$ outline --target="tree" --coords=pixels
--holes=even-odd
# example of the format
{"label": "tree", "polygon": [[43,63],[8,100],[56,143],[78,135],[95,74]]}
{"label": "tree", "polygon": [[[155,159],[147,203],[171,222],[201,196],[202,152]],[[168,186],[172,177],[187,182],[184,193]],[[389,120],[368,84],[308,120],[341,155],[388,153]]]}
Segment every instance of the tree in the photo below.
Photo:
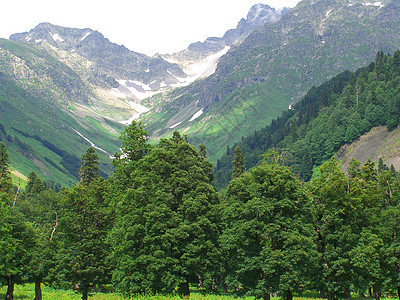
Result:
{"label": "tree", "polygon": [[7,291],[5,297],[6,300],[10,300],[14,299],[13,293],[15,283],[24,283],[24,276],[27,272],[30,256],[30,250],[34,244],[32,227],[24,221],[24,217],[16,206],[13,208],[11,198],[4,193],[0,193],[0,230],[2,234],[0,237],[1,248],[0,252],[1,256],[0,261],[0,278],[6,281],[7,287]]}
{"label": "tree", "polygon": [[55,235],[58,224],[58,210],[60,194],[50,189],[43,190],[44,186],[39,177],[33,172],[31,172],[26,190],[17,204],[18,207],[23,214],[25,222],[32,224],[33,232],[33,243],[29,250],[29,259],[26,268],[25,276],[30,281],[35,283],[35,300],[42,300],[41,282],[54,282],[57,275],[54,271],[56,263],[56,241]]}
{"label": "tree", "polygon": [[245,171],[244,164],[244,160],[242,152],[240,147],[238,146],[236,146],[236,147],[233,154],[233,158],[234,158],[232,162],[233,166],[232,176],[231,179],[233,179],[241,175]]}
{"label": "tree", "polygon": [[393,73],[394,77],[399,76],[400,74],[400,51],[398,50],[394,52],[393,59]]}
{"label": "tree", "polygon": [[204,160],[207,156],[207,152],[206,147],[202,144],[200,144],[199,148],[199,152],[200,156],[204,158]]}
{"label": "tree", "polygon": [[[139,122],[133,121],[129,126],[125,128],[124,132],[121,134],[120,138],[122,142],[121,151],[122,149],[122,158],[129,162],[130,161],[137,161],[144,157],[150,150],[151,146],[147,142],[149,136],[143,125]],[[121,157],[120,155],[117,156]]]}
{"label": "tree", "polygon": [[28,178],[28,182],[26,188],[26,193],[28,194],[35,195],[43,191],[44,191],[45,187],[41,179],[37,176],[35,172],[32,171],[29,175]]}
{"label": "tree", "polygon": [[355,238],[351,231],[351,225],[345,222],[351,219],[351,202],[349,201],[348,186],[348,182],[345,174],[341,172],[336,162],[332,159],[322,165],[320,169],[320,175],[312,181],[310,188],[312,196],[311,202],[314,228],[317,238],[316,242],[318,251],[320,254],[320,270],[319,275],[315,280],[317,284],[316,288],[324,293],[327,293],[328,299],[334,299],[345,294],[349,294],[351,281],[351,269],[349,252],[354,244]]}
{"label": "tree", "polygon": [[94,148],[93,147],[89,147],[84,155],[82,156],[81,161],[81,166],[79,172],[80,180],[81,184],[86,185],[88,185],[98,178],[99,176],[98,157]]}
{"label": "tree", "polygon": [[187,143],[176,131],[171,139],[162,139],[155,148],[138,162],[132,173],[130,187],[117,201],[117,219],[111,234],[113,248],[111,261],[115,267],[113,271],[113,282],[117,290],[128,295],[140,293],[172,293],[178,286],[178,294],[189,295],[189,283],[199,283],[200,278],[203,284],[211,286],[212,278],[211,270],[216,267],[219,254],[216,244],[218,234],[216,206],[218,202],[218,196],[212,184],[214,179],[211,164],[198,153],[195,147]]}
{"label": "tree", "polygon": [[360,133],[356,126],[352,123],[347,127],[346,133],[344,138],[345,142],[351,142],[360,137]]}
{"label": "tree", "polygon": [[310,277],[314,258],[318,256],[311,237],[312,230],[309,213],[306,209],[307,196],[302,186],[288,167],[281,166],[275,163],[270,164],[262,163],[261,165],[246,172],[241,176],[231,181],[226,194],[222,216],[224,226],[220,241],[223,252],[229,253],[230,261],[229,268],[230,272],[227,276],[233,285],[240,286],[243,291],[258,298],[269,299],[271,293],[279,293],[284,299],[292,299],[293,293],[305,287]]}
{"label": "tree", "polygon": [[56,257],[58,264],[57,268],[60,276],[65,280],[70,282],[78,286],[78,291],[82,292],[82,300],[86,300],[88,297],[89,289],[98,285],[108,283],[110,278],[110,271],[106,259],[110,251],[106,239],[108,230],[111,225],[113,220],[110,216],[108,204],[104,200],[105,188],[104,179],[98,178],[88,186],[78,185],[65,192],[61,201],[61,210],[59,216],[59,224],[57,228],[59,243],[58,241],[59,248]]}
{"label": "tree", "polygon": [[11,192],[12,188],[12,181],[11,174],[9,169],[9,165],[10,163],[5,144],[2,141],[0,144],[0,192],[9,193]]}

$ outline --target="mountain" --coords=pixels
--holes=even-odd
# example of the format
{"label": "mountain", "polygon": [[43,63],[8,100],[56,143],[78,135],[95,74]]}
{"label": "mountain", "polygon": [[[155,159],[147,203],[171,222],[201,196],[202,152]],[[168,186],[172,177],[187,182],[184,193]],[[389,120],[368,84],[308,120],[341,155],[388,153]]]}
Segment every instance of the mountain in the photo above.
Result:
{"label": "mountain", "polygon": [[353,71],[373,59],[378,51],[392,53],[399,47],[400,39],[397,30],[400,24],[400,5],[398,1],[388,0],[373,3],[359,0],[303,0],[276,22],[267,24],[250,34],[240,45],[232,47],[219,61],[216,71],[212,76],[181,89],[172,91],[168,94],[151,98],[145,102],[156,107],[142,118],[155,138],[169,136],[173,130],[179,130],[187,135],[192,143],[197,144],[204,143],[207,147],[210,159],[215,162],[223,153],[227,146],[267,125],[285,109],[300,100],[311,87],[319,84],[346,69]]}
{"label": "mountain", "polygon": [[[282,153],[282,159],[302,180],[309,180],[319,165],[335,156],[342,164],[345,171],[353,158],[364,163],[369,159],[376,161],[380,159],[388,166],[399,168],[400,151],[398,145],[400,117],[400,51],[396,50],[393,55],[384,55],[382,51],[377,54],[374,62],[353,72],[345,71],[319,86],[310,89],[303,99],[284,112],[268,126],[241,140],[237,145],[242,149],[246,168],[254,167],[263,160],[262,154],[266,153],[270,148]],[[215,172],[217,183],[220,188],[226,186],[230,179],[234,148],[229,147],[222,158],[218,160]]]}
{"label": "mountain", "polygon": [[[123,46],[111,42],[100,33],[88,28],[80,29],[63,27],[47,23],[42,23],[28,32],[13,34],[9,40],[0,39],[0,138],[11,151],[10,155],[14,172],[24,179],[33,169],[42,179],[68,185],[76,181],[80,157],[90,145],[95,145],[98,149],[103,176],[110,172],[110,156],[117,151],[120,144],[118,137],[124,126],[149,109],[141,104],[141,100],[149,96],[180,86],[187,85],[200,77],[207,76],[213,72],[221,54],[212,52],[205,53],[197,59],[186,62],[181,60],[179,64],[169,61],[160,55],[150,57],[130,50]],[[240,26],[230,34],[238,41],[258,24],[263,24],[282,14],[260,5],[251,15],[251,20],[242,20]]]}
{"label": "mountain", "polygon": [[[109,156],[118,149],[118,133],[123,129],[123,125],[101,117],[89,109],[88,105],[90,90],[74,71],[42,50],[21,43],[0,39],[0,140],[6,144],[12,165],[12,170],[22,178],[28,177],[30,171],[34,171],[46,180],[66,186],[71,185],[77,181],[80,158],[87,148],[92,144],[98,148],[101,169],[104,176],[111,171]],[[69,100],[75,92],[75,103]]]}
{"label": "mountain", "polygon": [[227,49],[234,45],[240,44],[250,34],[262,26],[269,23],[276,22],[281,19],[284,14],[288,12],[291,9],[286,7],[277,10],[267,5],[258,3],[252,6],[249,11],[246,18],[242,18],[235,29],[231,29],[226,32],[223,37],[209,37],[203,42],[198,42],[190,44],[188,48],[179,52],[169,55],[164,55],[162,56],[171,61],[175,61],[182,64],[186,64],[200,61],[208,56],[220,53],[226,53]]}
{"label": "mountain", "polygon": [[10,40],[18,41],[31,44],[44,49],[75,69],[80,68],[79,64],[87,64],[90,68],[91,74],[87,74],[87,68],[83,68],[84,75],[90,76],[91,82],[113,91],[114,95],[121,98],[142,98],[148,91],[157,90],[164,81],[170,84],[178,82],[175,77],[184,77],[186,76],[179,66],[168,62],[159,56],[151,57],[131,51],[125,47],[111,42],[100,33],[89,29],[83,29],[67,28],[46,23],[41,23],[29,32],[15,34],[10,37]]}

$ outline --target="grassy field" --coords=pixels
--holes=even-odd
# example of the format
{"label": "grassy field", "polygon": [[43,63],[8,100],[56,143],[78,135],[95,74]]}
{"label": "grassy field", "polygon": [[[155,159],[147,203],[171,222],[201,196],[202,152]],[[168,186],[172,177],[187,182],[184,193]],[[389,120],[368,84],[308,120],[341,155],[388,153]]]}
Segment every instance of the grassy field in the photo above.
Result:
{"label": "grassy field", "polygon": [[[81,294],[75,293],[71,290],[60,290],[49,287],[42,285],[42,292],[44,300],[76,300],[81,299]],[[14,292],[14,299],[17,300],[25,299],[28,300],[34,299],[34,284],[26,284],[24,285],[16,285]],[[201,294],[196,293],[192,293],[189,299],[196,300],[229,300],[238,299],[237,297],[231,296],[207,295],[205,296]],[[94,293],[89,296],[89,299],[94,300],[127,300],[123,296],[113,293]],[[151,296],[137,296],[130,299],[145,300],[181,300],[182,298],[178,296],[172,295],[155,295]],[[0,288],[0,299],[4,299],[5,295],[7,289],[5,285]],[[239,299],[250,300],[255,298],[241,298]]]}
{"label": "grassy field", "polygon": [[[43,300],[77,300],[81,299],[81,294],[73,292],[72,290],[64,290],[56,289],[43,285],[42,286]],[[194,300],[233,300],[237,299],[244,300],[253,300],[256,298],[250,297],[238,297],[234,295],[206,295],[196,292],[192,292],[189,299]],[[23,285],[15,285],[14,298],[16,300],[29,300],[34,299],[34,284],[27,284]],[[89,295],[89,299],[94,300],[127,300],[127,298],[115,293],[93,293]],[[176,295],[147,295],[145,296],[136,296],[129,299],[141,300],[179,300],[184,299]],[[306,293],[301,297],[294,297],[294,300],[309,300],[320,299],[317,293],[313,293]],[[0,286],[0,299],[4,299],[6,291],[6,286]],[[352,295],[352,300],[367,300],[373,298],[367,298],[356,295]],[[396,298],[382,297],[381,300],[392,300]],[[275,297],[270,300],[277,300],[282,298],[275,298]]]}

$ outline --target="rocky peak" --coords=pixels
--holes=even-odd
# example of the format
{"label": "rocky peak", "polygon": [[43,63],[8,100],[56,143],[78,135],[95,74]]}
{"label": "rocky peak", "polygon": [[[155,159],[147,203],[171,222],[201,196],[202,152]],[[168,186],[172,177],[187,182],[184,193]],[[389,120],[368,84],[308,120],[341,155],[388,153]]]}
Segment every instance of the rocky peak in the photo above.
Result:
{"label": "rocky peak", "polygon": [[18,41],[23,42],[34,44],[40,44],[46,42],[56,47],[61,48],[65,50],[69,50],[76,47],[76,45],[86,38],[90,34],[94,32],[90,28],[80,29],[63,27],[55,25],[48,23],[41,23],[32,29],[28,32],[21,33],[17,33],[10,36],[10,40]]}

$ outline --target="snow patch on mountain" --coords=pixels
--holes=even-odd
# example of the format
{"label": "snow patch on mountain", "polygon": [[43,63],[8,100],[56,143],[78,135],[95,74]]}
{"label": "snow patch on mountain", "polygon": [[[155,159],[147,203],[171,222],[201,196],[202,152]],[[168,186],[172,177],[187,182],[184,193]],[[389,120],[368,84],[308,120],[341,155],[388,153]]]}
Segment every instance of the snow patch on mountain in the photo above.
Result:
{"label": "snow patch on mountain", "polygon": [[89,143],[90,143],[92,147],[106,154],[111,158],[110,154],[108,152],[101,148],[97,146],[91,141],[79,132],[77,130],[73,129],[76,133]]}
{"label": "snow patch on mountain", "polygon": [[[209,56],[199,62],[186,66],[183,70],[188,76],[184,78],[176,77],[178,83],[170,85],[173,87],[183,87],[188,85],[192,83],[198,79],[210,76],[215,72],[219,59],[229,51],[230,46],[226,46],[223,50]],[[176,61],[169,59],[171,60],[167,60],[172,63],[176,63]]]}
{"label": "snow patch on mountain", "polygon": [[117,81],[120,85],[120,87],[112,89],[110,92],[118,97],[125,98],[134,96],[135,97],[140,100],[150,97],[161,91],[157,90],[153,91],[152,89],[149,85],[133,80],[118,79]]}
{"label": "snow patch on mountain", "polygon": [[128,120],[120,121],[120,123],[125,125],[129,125],[133,122],[131,121],[137,120],[140,116],[140,115],[149,111],[149,108],[146,107],[141,105],[142,104],[134,102],[132,101],[128,101],[129,104],[137,113],[131,116]]}
{"label": "snow patch on mountain", "polygon": [[183,121],[179,122],[169,127],[171,129],[172,129],[178,126],[182,123],[182,122]]}
{"label": "snow patch on mountain", "polygon": [[60,42],[64,42],[64,39],[60,37],[61,36],[57,33],[53,34],[52,33],[52,37],[54,41],[62,43]]}
{"label": "snow patch on mountain", "polygon": [[193,115],[189,121],[190,122],[191,122],[198,118],[203,114],[203,109],[205,108],[203,108],[197,112]]}
{"label": "snow patch on mountain", "polygon": [[92,32],[88,32],[81,38],[81,42],[82,41],[88,37],[91,33]]}
{"label": "snow patch on mountain", "polygon": [[[219,59],[229,51],[230,47],[228,46],[219,52],[209,56],[199,62],[190,64],[183,69],[184,73],[188,76],[184,77],[179,77],[174,75],[170,70],[165,71],[168,75],[166,79],[160,82],[159,80],[154,80],[147,84],[136,80],[120,79],[115,80],[119,83],[119,87],[108,90],[111,94],[119,98],[135,98],[139,100],[154,96],[156,94],[164,92],[171,88],[185,87],[198,79],[210,76],[215,72]],[[170,59],[169,62],[176,63]]]}
{"label": "snow patch on mountain", "polygon": [[375,2],[371,3],[373,2],[369,2],[367,3],[362,3],[362,5],[367,6],[372,6],[379,7],[379,9],[385,6],[381,3],[383,2]]}

